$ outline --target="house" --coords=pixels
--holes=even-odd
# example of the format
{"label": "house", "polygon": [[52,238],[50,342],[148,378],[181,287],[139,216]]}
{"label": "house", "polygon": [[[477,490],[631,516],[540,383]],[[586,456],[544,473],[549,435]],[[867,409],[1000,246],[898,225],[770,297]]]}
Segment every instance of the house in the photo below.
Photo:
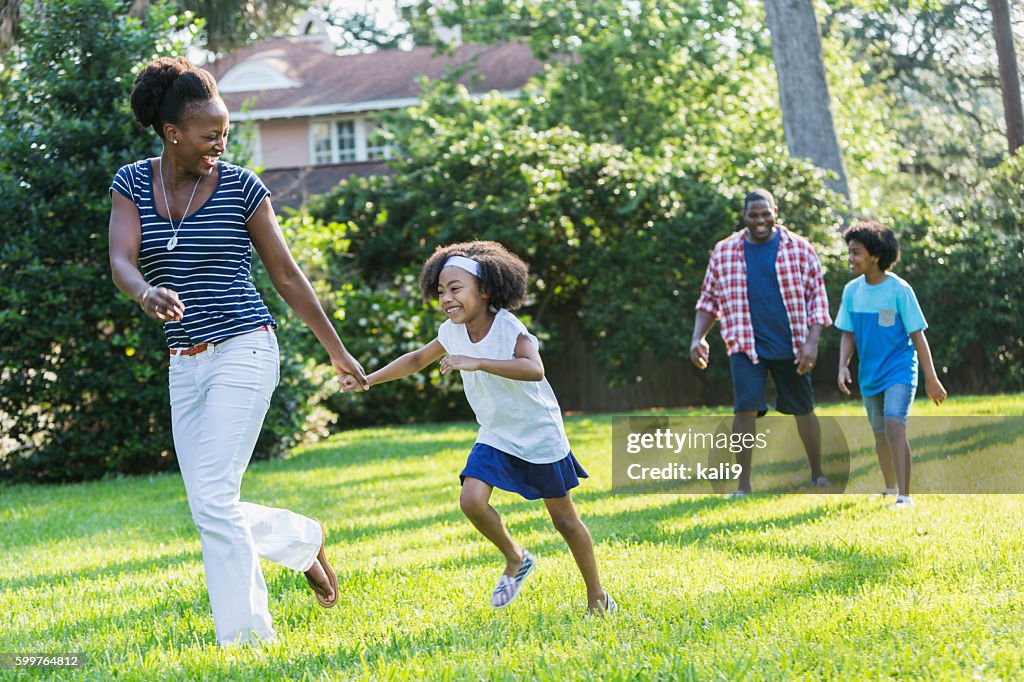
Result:
{"label": "house", "polygon": [[248,141],[254,165],[264,167],[261,177],[273,193],[275,208],[300,206],[310,195],[325,193],[349,176],[387,172],[386,160],[394,152],[376,136],[376,114],[416,105],[420,77],[439,78],[452,68],[471,67],[461,80],[474,95],[495,91],[514,96],[530,77],[544,69],[526,44],[517,42],[488,45],[457,45],[451,54],[440,54],[431,46],[407,50],[393,49],[353,55],[337,55],[322,22],[307,16],[298,37],[273,39],[249,46],[206,66],[216,79],[232,120],[254,122],[253,138]]}

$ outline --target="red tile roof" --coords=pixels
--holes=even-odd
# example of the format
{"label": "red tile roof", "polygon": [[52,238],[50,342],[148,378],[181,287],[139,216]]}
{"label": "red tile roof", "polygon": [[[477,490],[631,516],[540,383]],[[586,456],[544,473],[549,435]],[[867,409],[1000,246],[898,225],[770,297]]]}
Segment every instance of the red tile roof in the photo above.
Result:
{"label": "red tile roof", "polygon": [[267,41],[242,49],[205,67],[219,80],[233,67],[245,62],[261,62],[272,66],[288,78],[302,83],[302,87],[249,92],[224,93],[223,97],[230,111],[241,111],[243,101],[247,103],[247,110],[258,118],[258,111],[338,105],[357,112],[360,103],[377,103],[390,100],[407,100],[419,96],[418,78],[423,75],[433,78],[441,77],[449,68],[475,64],[475,68],[460,80],[474,93],[515,90],[523,86],[530,77],[543,69],[543,64],[534,58],[528,45],[516,42],[487,45],[462,45],[450,55],[436,54],[434,47],[418,47],[411,50],[392,49],[353,55],[338,55],[326,52],[315,43],[280,38]]}

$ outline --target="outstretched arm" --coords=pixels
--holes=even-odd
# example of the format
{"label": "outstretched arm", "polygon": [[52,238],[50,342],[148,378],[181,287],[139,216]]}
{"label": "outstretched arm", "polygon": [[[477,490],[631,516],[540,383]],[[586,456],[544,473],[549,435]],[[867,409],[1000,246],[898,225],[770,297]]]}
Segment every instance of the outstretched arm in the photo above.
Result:
{"label": "outstretched arm", "polygon": [[404,354],[384,367],[371,373],[367,378],[368,385],[371,386],[406,377],[420,371],[443,356],[446,352],[439,340],[435,338],[429,343],[414,351]]}
{"label": "outstretched arm", "polygon": [[296,263],[286,243],[268,196],[260,205],[247,224],[250,236],[275,288],[286,302],[312,331],[327,352],[341,382],[346,375],[352,375],[360,385],[367,387],[363,369],[357,360],[348,352],[319,302],[311,285]]}
{"label": "outstretched arm", "polygon": [[444,358],[441,363],[441,373],[445,374],[453,370],[468,371],[482,371],[509,379],[523,381],[541,381],[544,377],[544,369],[539,353],[531,340],[524,334],[520,334],[517,339],[513,360],[501,360],[483,359],[457,355],[451,355]]}
{"label": "outstretched arm", "polygon": [[923,329],[910,334],[921,363],[925,379],[925,385],[928,396],[936,405],[940,405],[947,397],[946,390],[937,376],[929,346]]}

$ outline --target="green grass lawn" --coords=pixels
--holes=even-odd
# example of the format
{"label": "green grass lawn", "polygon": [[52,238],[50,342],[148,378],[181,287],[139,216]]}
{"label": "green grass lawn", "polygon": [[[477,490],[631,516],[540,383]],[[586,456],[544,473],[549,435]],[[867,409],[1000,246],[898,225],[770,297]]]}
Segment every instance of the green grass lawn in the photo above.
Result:
{"label": "green grass lawn", "polygon": [[[330,530],[328,550],[340,579],[339,607],[327,611],[317,607],[301,575],[264,562],[278,641],[261,648],[222,650],[215,646],[199,548],[180,478],[170,475],[54,487],[0,487],[0,653],[82,652],[86,663],[80,670],[33,672],[54,679],[525,679],[1017,679],[1024,676],[1024,498],[1016,495],[918,495],[915,509],[900,512],[867,495],[758,495],[733,502],[716,495],[616,495],[611,490],[611,417],[583,416],[566,419],[572,447],[591,474],[573,497],[595,540],[603,580],[621,607],[611,618],[584,618],[585,589],[566,547],[540,504],[497,491],[491,500],[519,541],[539,557],[538,567],[511,608],[493,612],[487,598],[503,566],[497,551],[474,530],[458,509],[458,474],[476,434],[471,423],[356,430],[293,452],[287,459],[254,464],[247,473],[242,498],[318,516]],[[939,409],[918,401],[916,415],[1024,415],[1024,396],[953,398]],[[873,451],[865,445],[853,451],[852,483],[882,487]],[[821,407],[822,415],[864,415],[857,402]],[[980,439],[975,455],[1006,448],[1006,438]],[[1024,455],[1024,440],[1008,443],[1018,458]],[[26,674],[6,670],[0,676],[12,679]]]}

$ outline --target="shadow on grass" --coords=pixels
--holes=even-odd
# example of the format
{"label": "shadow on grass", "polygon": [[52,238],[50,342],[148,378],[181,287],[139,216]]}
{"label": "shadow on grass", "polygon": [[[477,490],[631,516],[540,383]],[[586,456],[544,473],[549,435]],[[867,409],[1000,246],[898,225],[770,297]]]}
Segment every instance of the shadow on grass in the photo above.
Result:
{"label": "shadow on grass", "polygon": [[[475,424],[461,422],[451,424],[424,426],[392,427],[385,430],[369,429],[368,432],[381,431],[381,435],[375,435],[369,443],[347,442],[352,437],[365,438],[367,434],[354,431],[332,437],[329,441],[305,448],[300,455],[267,463],[277,470],[300,471],[328,467],[345,469],[388,460],[398,463],[410,458],[428,457],[447,450],[464,450],[467,454],[476,441]],[[257,463],[249,467],[251,471],[260,469],[266,463]]]}
{"label": "shadow on grass", "polygon": [[[779,603],[800,595],[856,596],[867,585],[885,583],[907,561],[900,556],[875,553],[836,542],[794,542],[791,538],[775,540],[756,535],[758,530],[782,531],[821,520],[835,512],[838,503],[778,515],[765,505],[760,518],[752,520],[705,521],[718,510],[763,503],[768,497],[759,495],[732,503],[716,496],[677,496],[658,506],[626,511],[587,514],[584,520],[595,536],[599,563],[607,540],[643,545],[703,546],[745,558],[785,557],[814,564],[813,575],[784,576],[775,585],[683,596],[684,608],[665,618],[675,640],[713,642],[727,632],[764,617],[776,617]],[[387,665],[401,665],[445,650],[447,661],[456,660],[460,650],[500,649],[521,628],[507,621],[479,622],[479,612],[470,610],[470,616],[413,633],[398,628],[333,652],[314,653],[286,661],[278,659],[251,662],[236,671],[254,679],[277,679],[285,665],[291,676],[321,677],[339,673],[371,676]],[[131,528],[134,537],[151,537],[153,542],[193,533],[184,494],[159,485],[147,498],[144,519],[126,494],[123,508],[107,509],[88,498],[97,490],[84,487],[69,500],[65,497],[43,504],[26,519],[17,521],[17,531],[3,543],[4,548],[48,543],[67,538],[86,539]],[[329,468],[339,471],[337,478],[350,484],[374,487],[397,483],[400,503],[439,503],[436,484],[414,484],[419,475],[402,470],[401,463],[413,457],[430,458],[450,449],[469,449],[474,439],[464,434],[469,425],[446,426],[427,431],[440,437],[453,432],[444,442],[421,441],[419,427],[375,440],[372,447],[360,448],[357,443],[326,445],[289,460],[253,465],[251,475]],[[194,641],[213,644],[213,629],[205,594],[191,600],[173,592],[153,605],[110,617],[89,616],[66,624],[63,636],[88,637],[88,632],[153,624],[152,631],[133,633],[133,645],[157,653],[171,641],[186,646]],[[103,567],[34,575],[5,582],[10,589],[44,588],[134,574],[158,573],[195,562],[197,584],[201,586],[201,560],[198,552],[181,552],[152,559],[127,561]],[[915,464],[948,459],[955,446],[975,452],[1014,442],[1010,435],[982,424],[914,439]],[[563,539],[552,527],[541,501],[502,501],[498,507],[503,516],[537,511],[541,514],[513,523],[512,535],[534,534],[538,540],[529,548],[542,556],[569,555]],[[469,524],[458,509],[457,492],[448,511],[387,523],[364,517],[358,527],[332,532],[331,542],[353,543],[374,534],[401,533],[452,523]],[[474,555],[428,563],[426,570],[453,570],[494,565],[496,576],[501,566],[500,555],[481,539],[483,550]],[[616,575],[614,567],[601,564],[602,571],[628,595],[618,594],[626,624],[630,624],[628,576]],[[537,614],[539,626],[554,633],[578,618],[574,613]],[[351,469],[380,460],[395,464],[394,473],[348,477]],[[171,675],[210,674],[233,668],[227,663],[221,668],[207,664],[201,669],[179,666],[163,671]],[[357,568],[339,574],[343,582],[366,574],[393,572],[397,567]],[[579,502],[597,502],[617,495],[601,490],[576,493]],[[46,624],[28,628],[23,634],[52,640]],[[696,524],[678,531],[664,528],[672,522],[697,517]],[[271,586],[272,600],[291,577],[277,576]],[[851,478],[876,470],[875,462],[851,470]],[[63,526],[69,504],[77,510],[73,526]],[[333,483],[307,488],[312,496],[338,485]],[[854,502],[838,501],[839,509],[849,508]],[[480,670],[464,670],[469,676],[482,674]],[[516,607],[530,609],[528,599]],[[346,627],[343,614],[336,626]]]}
{"label": "shadow on grass", "polygon": [[101,567],[84,568],[73,570],[62,570],[58,572],[34,572],[28,577],[18,577],[5,580],[4,586],[12,590],[53,588],[76,582],[84,582],[135,574],[146,574],[152,571],[157,573],[191,563],[195,563],[198,576],[202,575],[202,559],[200,551],[183,551],[150,559],[137,559],[107,564]]}
{"label": "shadow on grass", "polygon": [[[17,507],[20,518],[11,524],[11,531],[0,538],[0,548],[12,551],[55,542],[84,542],[110,534],[123,533],[125,529],[143,530],[148,540],[159,542],[194,531],[180,474],[175,472],[138,479],[111,480],[37,488],[16,485],[15,493],[5,500],[9,508]],[[401,462],[411,458],[429,458],[462,445],[468,453],[476,436],[464,436],[469,424],[457,426],[444,425],[426,429],[408,428],[388,437],[375,439],[371,448],[360,448],[355,445],[320,445],[299,457],[251,464],[243,482],[243,500],[274,505],[273,488],[267,489],[260,485],[260,476],[327,468],[341,472],[328,483],[308,487],[302,492],[313,501],[343,485],[373,486],[415,480],[418,475],[402,470]],[[394,472],[358,477],[347,473],[350,469],[380,461],[395,462]],[[442,442],[419,442],[416,435],[424,431],[443,435],[450,430],[454,435]],[[31,497],[35,491],[46,494],[47,500],[19,502],[18,497]],[[135,495],[140,485],[153,486],[145,495]],[[318,510],[307,508],[299,511],[314,515],[323,514]],[[424,486],[424,494],[437,491],[435,486]],[[252,490],[259,491],[256,496],[247,493]],[[144,516],[139,508],[144,503]]]}
{"label": "shadow on grass", "polygon": [[[814,522],[835,511],[834,506],[766,516],[756,520],[703,523],[679,532],[663,530],[664,522],[713,514],[716,509],[760,503],[765,497],[730,502],[718,497],[680,497],[655,508],[589,515],[585,520],[596,536],[600,562],[602,539],[614,534],[616,540],[645,545],[675,545],[706,544],[720,551],[747,557],[788,557],[816,564],[812,575],[782,579],[776,585],[682,596],[682,609],[664,619],[674,638],[713,642],[725,633],[765,617],[776,617],[780,600],[792,600],[794,595],[855,595],[868,584],[885,582],[903,560],[829,543],[792,544],[750,537],[749,531],[764,529],[783,530]],[[458,664],[460,650],[476,654],[483,650],[500,648],[523,627],[495,614],[493,622],[482,622],[480,610],[468,605],[465,617],[409,632],[398,622],[397,627],[365,636],[356,643],[332,651],[246,662],[244,668],[228,662],[221,665],[204,662],[200,669],[178,664],[163,673],[187,677],[191,674],[241,676],[251,679],[277,679],[285,669],[290,677],[340,674],[373,677],[390,667],[415,666],[420,659],[440,656],[460,673],[481,674]],[[194,600],[171,594],[150,606],[107,617],[92,615],[63,625],[80,631],[72,637],[133,627],[132,646],[140,651],[159,651],[162,647],[214,642],[206,595]],[[116,565],[20,580],[12,588],[35,587],[136,573],[154,573],[187,563],[202,564],[197,552],[184,552],[151,560],[128,561]],[[541,516],[514,523],[513,535],[535,531],[542,539],[529,547],[542,557],[569,554],[565,544],[543,512]],[[494,566],[496,576],[501,567],[500,555],[479,539],[484,550],[473,556],[428,563],[426,571],[457,571],[478,566]],[[580,620],[578,612],[539,613],[534,606],[529,625],[555,636]],[[367,583],[361,576],[395,572],[396,566],[339,572],[343,591],[347,582]],[[544,509],[540,501],[520,501],[500,505],[504,514]],[[289,574],[276,574],[270,585],[273,599],[279,598],[282,587],[298,580]],[[461,518],[456,506],[451,513],[411,522],[418,526]],[[628,576],[615,575],[613,567],[601,566],[604,573],[628,595]],[[34,638],[48,638],[46,624],[22,633]],[[612,495],[597,491],[579,495],[580,500],[595,501]],[[621,615],[629,623],[629,599],[620,595]],[[542,650],[526,665],[545,665]],[[345,627],[344,610],[335,615],[338,627]],[[116,668],[118,654],[107,651],[106,658]],[[531,609],[528,597],[517,604],[518,609]],[[411,527],[404,523],[392,528],[401,531]],[[293,621],[294,627],[301,630],[305,621]],[[483,599],[490,585],[480,586]],[[734,535],[748,531],[739,541]]]}
{"label": "shadow on grass", "polygon": [[[371,448],[361,448],[356,444],[326,444],[290,460],[254,464],[246,479],[251,482],[264,473],[281,473],[326,468],[340,472],[330,482],[303,488],[303,497],[328,500],[339,485],[377,487],[398,486],[395,495],[403,506],[437,502],[436,483],[414,484],[421,475],[402,470],[401,463],[409,458],[429,458],[453,449],[469,449],[475,438],[466,432],[468,424],[438,426],[427,431],[443,438],[442,442],[422,441],[419,427],[389,429],[386,438],[375,438]],[[93,484],[66,487],[68,494],[38,506],[16,524],[16,530],[0,542],[8,550],[55,541],[84,540],[134,527],[135,535],[157,542],[194,534],[185,496],[177,473],[153,478],[170,485],[158,485],[156,491],[146,496],[146,515],[142,519],[132,507],[135,498],[125,495],[124,505],[90,512],[97,500]],[[950,450],[985,449],[1013,442],[1013,435],[983,424],[915,439],[915,464],[949,459]],[[440,523],[465,522],[458,508],[456,487],[448,511],[392,523],[364,519],[360,527],[334,527],[330,542],[355,542],[367,535],[417,530]],[[677,515],[690,515],[720,503],[717,497],[693,498],[686,496],[659,508]],[[660,510],[635,511],[620,519],[629,529],[664,519]],[[368,462],[394,462],[395,472],[362,477],[345,473]],[[542,503],[526,501],[501,502],[505,514],[537,509]],[[851,470],[851,479],[867,475],[878,467],[873,461]],[[274,504],[272,488],[263,490],[253,501]],[[765,473],[802,469],[807,463],[795,461],[781,469],[775,466]],[[598,500],[609,493],[584,492],[576,494],[578,500]],[[66,515],[69,506],[76,510],[73,523],[58,522],[56,517]],[[690,542],[715,532],[707,529],[690,531]],[[452,486],[457,486],[457,471],[452,472]],[[590,517],[589,523],[600,523],[600,517]]]}
{"label": "shadow on grass", "polygon": [[[698,641],[712,644],[728,632],[777,616],[780,602],[791,603],[795,596],[826,595],[854,597],[868,585],[885,582],[904,561],[899,558],[866,552],[835,544],[819,543],[795,546],[754,539],[731,547],[719,546],[745,556],[787,557],[816,563],[814,574],[783,580],[768,588],[761,586],[684,596],[682,608],[662,618],[671,634],[666,637],[671,641]],[[449,665],[456,675],[479,676],[483,671],[459,663],[461,650],[474,654],[488,650],[499,650],[520,637],[523,625],[509,622],[502,614],[495,614],[491,622],[474,607],[468,607],[464,619],[436,623],[415,632],[406,632],[400,627],[369,635],[352,645],[289,660],[289,673],[297,677],[306,675],[314,678],[328,674],[361,675],[370,678],[387,673],[387,669],[422,666],[424,657],[438,665]],[[578,623],[581,614],[577,611],[542,613],[531,607],[528,593],[513,608],[527,611],[528,628],[542,639],[548,631],[553,637]],[[679,534],[649,533],[644,541],[654,543],[667,540],[681,543],[727,537],[736,527],[727,523]],[[692,511],[711,508],[715,500],[694,500],[650,511],[645,520],[667,520],[683,510]],[[811,521],[821,515],[814,510],[768,518],[764,522],[775,528],[787,528]],[[469,560],[443,561],[433,565],[442,571],[494,563],[497,572],[501,562],[483,556]],[[645,615],[630,616],[630,600],[620,595],[622,628],[639,628]],[[254,678],[268,678],[280,673],[280,660],[245,670]],[[545,661],[543,649],[518,665],[532,666],[534,673],[548,665],[558,666],[557,660]],[[567,551],[560,539],[545,542],[536,547],[538,553]],[[614,524],[618,515],[607,515],[601,523]],[[628,578],[618,576],[614,581],[626,587]],[[751,529],[762,524],[752,521],[744,526]],[[686,655],[675,663],[686,665]],[[665,627],[658,625],[658,631],[665,635]],[[524,671],[507,670],[511,676]],[[653,671],[637,668],[637,674]],[[487,587],[482,587],[481,598],[485,597]],[[626,674],[620,668],[615,675]]]}
{"label": "shadow on grass", "polygon": [[[948,494],[985,492],[1019,494],[1024,492],[1024,465],[998,472],[1001,477],[992,490],[977,490],[956,471],[946,474],[934,465],[944,462],[952,467],[973,463],[972,458],[978,458],[974,470],[980,473],[986,469],[992,449],[1004,448],[1016,443],[1022,438],[1021,427],[1024,422],[1020,417],[959,417],[958,419],[982,419],[986,421],[926,435],[911,435],[910,441],[913,452],[913,465],[920,474],[925,466],[931,482],[928,490],[916,485],[917,493],[944,493]],[[822,458],[823,469],[838,488],[813,489],[806,483],[793,484],[788,481],[809,477],[808,464],[802,444],[793,447],[794,455],[785,459],[752,459],[752,482],[756,492],[772,494],[799,493],[821,494],[826,493],[841,493],[851,484],[874,473],[881,474],[875,456],[874,438],[865,418],[863,428],[853,433],[864,444],[844,452],[824,452]],[[657,483],[645,482],[631,485],[636,493],[657,492],[664,494],[689,494],[701,492],[692,485],[669,480]],[[717,492],[728,492],[726,482],[711,482]],[[855,461],[865,457],[872,459],[856,466]],[[923,417],[930,421],[940,422],[938,418]],[[828,423],[828,418],[821,418],[823,425]],[[630,492],[624,486],[620,492]]]}
{"label": "shadow on grass", "polygon": [[[979,491],[970,487],[970,481],[966,481],[954,471],[939,481],[945,484],[942,490],[934,489],[934,479],[941,471],[935,469],[935,464],[946,463],[952,466],[971,462],[971,458],[978,457],[977,472],[988,469],[991,455],[990,450],[1015,444],[1023,435],[1013,431],[1011,424],[990,421],[932,434],[911,436],[909,440],[913,454],[912,459],[912,483],[922,476],[922,468],[932,481],[928,489],[922,489],[919,484],[914,486],[916,493],[970,494],[984,492],[1014,494],[1024,493],[1024,468],[1019,457],[1014,458],[1018,466],[999,472],[1001,489]],[[876,471],[881,479],[878,462],[874,460],[850,470],[851,481]],[[874,437],[870,436],[871,444],[856,451],[875,456]],[[1020,417],[1006,418],[1020,422]]]}

